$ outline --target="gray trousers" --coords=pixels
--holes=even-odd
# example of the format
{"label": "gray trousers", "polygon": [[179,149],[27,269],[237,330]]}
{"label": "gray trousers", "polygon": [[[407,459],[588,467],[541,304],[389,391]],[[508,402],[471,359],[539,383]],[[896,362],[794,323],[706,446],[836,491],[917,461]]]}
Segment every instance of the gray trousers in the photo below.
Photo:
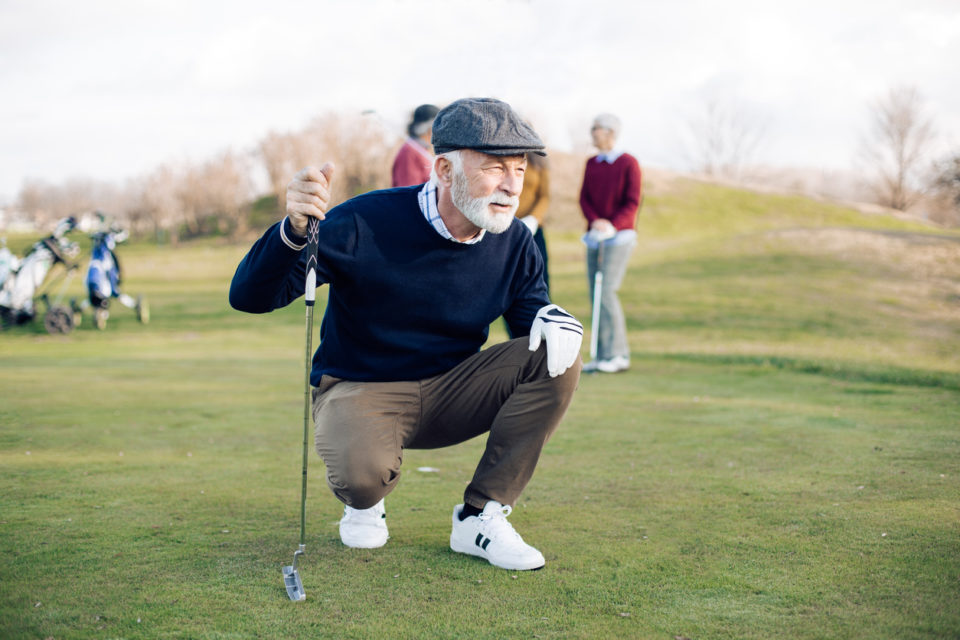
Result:
{"label": "gray trousers", "polygon": [[[630,351],[628,343],[625,316],[617,294],[621,286],[631,254],[636,244],[635,241],[628,244],[616,245],[607,245],[603,247],[602,272],[603,276],[600,300],[599,328],[593,326],[590,331],[598,331],[597,360],[607,360],[619,356],[629,359]],[[594,299],[595,276],[598,266],[599,249],[587,248],[587,271],[591,303]]]}
{"label": "gray trousers", "polygon": [[565,414],[578,383],[582,364],[580,359],[563,374],[552,379],[547,372],[545,344],[535,352],[529,352],[527,336],[486,348],[444,374],[418,381],[382,382],[356,382],[325,376],[313,391],[313,412],[316,449],[326,465],[328,485],[339,500],[357,509],[370,508],[391,491],[399,481],[404,449],[431,449],[453,445],[489,432],[486,448],[464,493],[464,502],[482,509],[489,499],[512,506],[531,478],[543,448]]}

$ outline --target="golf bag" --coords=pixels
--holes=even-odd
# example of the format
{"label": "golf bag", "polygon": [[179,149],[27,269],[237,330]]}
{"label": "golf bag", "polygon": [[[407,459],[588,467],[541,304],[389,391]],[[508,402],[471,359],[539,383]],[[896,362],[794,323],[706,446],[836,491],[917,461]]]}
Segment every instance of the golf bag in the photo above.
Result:
{"label": "golf bag", "polygon": [[18,270],[21,261],[10,251],[6,244],[6,239],[3,239],[0,248],[0,291],[10,275]]}
{"label": "golf bag", "polygon": [[146,324],[149,320],[149,311],[146,299],[142,296],[135,299],[119,290],[122,279],[120,263],[115,252],[116,246],[128,237],[127,232],[111,226],[107,230],[95,232],[90,236],[92,244],[91,255],[86,275],[86,282],[88,293],[88,303],[93,309],[95,327],[105,329],[109,311],[110,300],[116,298],[122,305],[135,310],[139,322]]}
{"label": "golf bag", "polygon": [[[60,221],[52,234],[36,242],[18,265],[14,256],[9,272],[0,289],[0,317],[3,327],[31,322],[37,314],[37,302],[42,302],[46,308],[43,324],[49,333],[68,333],[75,327],[74,311],[60,303],[63,291],[77,266],[72,260],[80,253],[77,244],[67,239],[67,235],[76,228],[76,219],[71,216]],[[55,300],[51,303],[48,293],[56,281],[47,282],[47,277],[56,266],[63,266],[59,279],[61,285]],[[46,292],[41,289],[46,285]]]}

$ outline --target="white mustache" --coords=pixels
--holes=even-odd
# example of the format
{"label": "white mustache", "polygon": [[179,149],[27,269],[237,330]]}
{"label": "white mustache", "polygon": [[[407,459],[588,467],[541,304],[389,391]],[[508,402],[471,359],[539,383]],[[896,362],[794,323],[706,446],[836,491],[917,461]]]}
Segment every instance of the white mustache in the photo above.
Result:
{"label": "white mustache", "polygon": [[519,196],[513,196],[499,195],[495,194],[490,196],[489,203],[491,204],[495,204],[511,206],[519,205]]}

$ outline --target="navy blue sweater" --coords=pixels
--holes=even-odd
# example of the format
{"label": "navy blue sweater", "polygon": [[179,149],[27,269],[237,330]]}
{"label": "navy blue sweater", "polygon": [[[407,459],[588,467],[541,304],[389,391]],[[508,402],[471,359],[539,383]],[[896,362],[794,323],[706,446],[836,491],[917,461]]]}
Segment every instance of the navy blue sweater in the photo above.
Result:
{"label": "navy blue sweater", "polygon": [[[445,372],[480,350],[487,338],[489,324],[504,314],[514,336],[527,336],[537,311],[549,302],[543,278],[543,263],[527,229],[516,219],[503,234],[486,233],[478,244],[462,244],[443,238],[430,226],[419,208],[416,186],[371,192],[354,198],[332,209],[320,224],[318,284],[330,284],[328,303],[320,330],[321,343],[313,358],[311,382],[315,387],[323,374],[356,381],[392,381],[421,379]],[[273,225],[255,244],[239,264],[230,289],[230,304],[238,310],[260,314],[288,305],[304,293],[306,252],[292,249],[281,240],[280,224],[286,224],[285,233],[292,237],[288,221]]]}

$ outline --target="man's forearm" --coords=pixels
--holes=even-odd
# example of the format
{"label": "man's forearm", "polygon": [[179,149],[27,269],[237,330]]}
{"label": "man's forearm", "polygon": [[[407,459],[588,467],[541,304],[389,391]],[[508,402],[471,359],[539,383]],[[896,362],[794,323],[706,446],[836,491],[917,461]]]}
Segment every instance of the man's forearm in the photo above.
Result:
{"label": "man's forearm", "polygon": [[301,261],[300,251],[292,248],[283,241],[280,228],[281,222],[274,225],[256,242],[238,266],[231,284],[229,299],[232,307],[238,310],[253,313],[265,313],[287,305],[303,293],[305,278]]}

